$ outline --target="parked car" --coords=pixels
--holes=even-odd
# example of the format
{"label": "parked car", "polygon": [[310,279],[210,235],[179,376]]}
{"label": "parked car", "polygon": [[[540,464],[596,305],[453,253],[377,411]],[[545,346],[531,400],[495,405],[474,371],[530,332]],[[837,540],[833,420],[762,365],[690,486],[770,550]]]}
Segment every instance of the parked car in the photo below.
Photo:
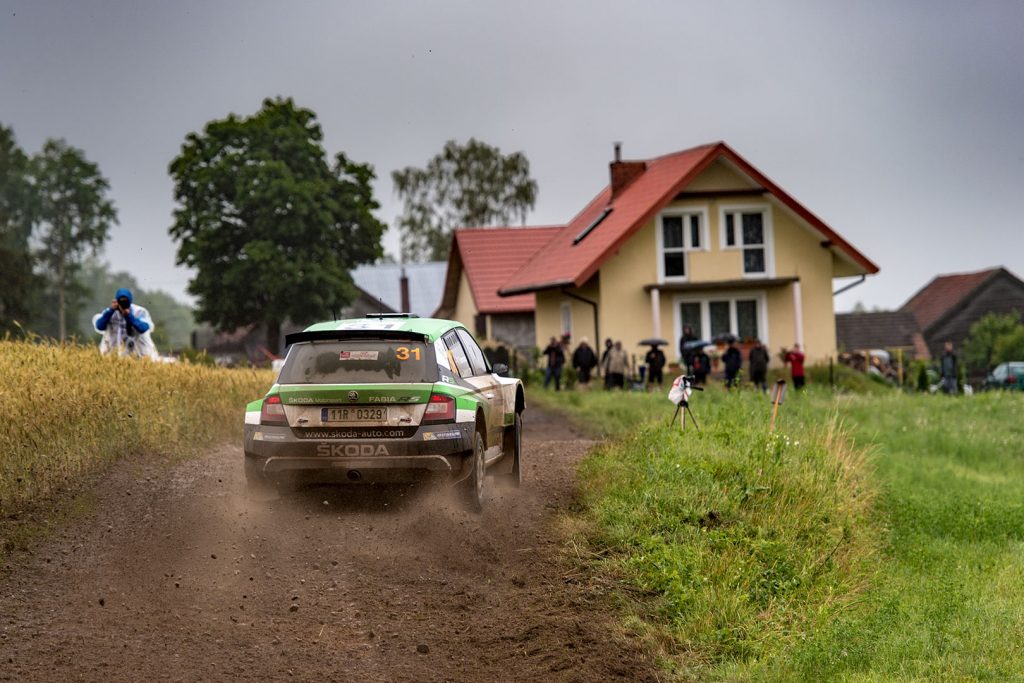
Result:
{"label": "parked car", "polygon": [[467,509],[480,509],[486,472],[517,486],[521,482],[523,386],[518,379],[504,377],[509,368],[499,364],[491,365],[470,333],[458,322],[384,313],[363,318],[320,323],[286,337],[288,352],[275,384],[262,399],[247,404],[244,435],[245,471],[249,489],[259,493],[296,483],[402,482],[434,478],[453,484]]}
{"label": "parked car", "polygon": [[1024,390],[1024,361],[1018,361],[1014,362],[1005,362],[997,366],[987,378],[984,383],[983,388],[987,390],[991,389]]}

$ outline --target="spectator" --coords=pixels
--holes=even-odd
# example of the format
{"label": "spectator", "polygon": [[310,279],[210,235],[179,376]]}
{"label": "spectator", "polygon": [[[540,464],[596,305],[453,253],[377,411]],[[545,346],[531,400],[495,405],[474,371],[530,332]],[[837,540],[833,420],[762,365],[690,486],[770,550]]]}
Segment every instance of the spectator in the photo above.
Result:
{"label": "spectator", "polygon": [[598,364],[598,359],[593,349],[589,346],[587,338],[583,337],[572,356],[572,366],[577,370],[579,383],[583,389],[588,386],[591,378],[591,373]]}
{"label": "spectator", "polygon": [[657,384],[660,388],[663,381],[663,369],[666,363],[666,358],[664,353],[658,345],[653,345],[644,358],[648,368],[648,384],[651,385]]}
{"label": "spectator", "polygon": [[606,385],[608,389],[624,388],[624,380],[629,364],[628,355],[622,348],[621,341],[615,341],[613,347],[607,352],[604,369],[606,376]]}
{"label": "spectator", "polygon": [[958,360],[953,351],[953,345],[952,341],[946,341],[944,352],[940,360],[940,372],[943,390],[946,394],[954,395],[958,393]]}
{"label": "spectator", "polygon": [[560,391],[560,382],[563,367],[565,363],[565,355],[562,344],[555,337],[551,337],[549,344],[544,351],[547,361],[543,386],[545,390],[554,379],[555,391]]}
{"label": "spectator", "polygon": [[692,360],[695,353],[694,349],[686,347],[687,343],[698,340],[690,325],[683,325],[683,333],[680,339],[679,345],[680,357],[687,369],[687,374],[694,374],[692,364]]}
{"label": "spectator", "polygon": [[148,309],[133,303],[133,297],[130,289],[122,288],[117,290],[114,298],[108,308],[93,317],[94,330],[102,334],[100,349],[102,354],[114,353],[118,355],[140,358],[157,358],[157,351],[151,337],[153,326]]}
{"label": "spectator", "polygon": [[694,378],[694,383],[698,385],[705,385],[707,376],[710,372],[711,362],[710,358],[703,348],[695,349],[691,357],[692,369],[692,374]]}
{"label": "spectator", "polygon": [[600,360],[600,368],[604,378],[604,388],[609,389],[611,388],[608,375],[606,370],[607,358],[613,347],[613,342],[611,338],[607,338],[604,343],[605,347]]}
{"label": "spectator", "polygon": [[792,350],[783,349],[785,363],[790,365],[793,385],[796,390],[801,390],[805,384],[805,372],[804,367],[805,355],[801,352],[799,344],[794,344]]}
{"label": "spectator", "polygon": [[728,347],[722,357],[725,369],[725,374],[726,388],[731,389],[738,386],[738,374],[742,365],[742,356],[734,341],[730,340],[728,343]]}
{"label": "spectator", "polygon": [[766,377],[768,365],[770,361],[768,352],[759,339],[755,339],[753,346],[748,353],[751,381],[764,392],[767,390]]}

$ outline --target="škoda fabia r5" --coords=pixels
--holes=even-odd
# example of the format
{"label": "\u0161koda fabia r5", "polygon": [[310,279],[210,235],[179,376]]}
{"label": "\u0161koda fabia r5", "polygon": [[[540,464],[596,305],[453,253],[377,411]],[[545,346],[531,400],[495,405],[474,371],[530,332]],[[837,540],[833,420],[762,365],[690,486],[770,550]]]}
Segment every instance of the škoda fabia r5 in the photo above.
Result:
{"label": "\u0161koda fabia r5", "polygon": [[458,322],[405,315],[381,315],[316,324],[286,338],[288,353],[277,380],[264,398],[247,404],[244,435],[245,471],[250,490],[262,491],[282,484],[307,483],[405,482],[433,478],[452,484],[467,508],[479,510],[487,472],[518,486],[521,478],[522,413],[525,406],[523,384],[517,379],[504,377],[508,369],[502,365],[491,366],[472,335]]}

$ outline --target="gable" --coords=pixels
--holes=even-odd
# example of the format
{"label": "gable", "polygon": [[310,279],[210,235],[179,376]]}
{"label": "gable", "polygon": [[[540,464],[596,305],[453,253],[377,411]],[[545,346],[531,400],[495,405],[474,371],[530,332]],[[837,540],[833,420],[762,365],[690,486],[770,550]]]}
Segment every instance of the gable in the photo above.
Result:
{"label": "gable", "polygon": [[698,147],[642,162],[644,170],[613,197],[610,187],[606,187],[563,229],[556,235],[536,259],[532,259],[510,277],[500,291],[502,296],[582,285],[629,239],[653,220],[661,210],[683,194],[708,192],[765,194],[801,220],[809,230],[817,234],[817,242],[851,264],[854,274],[878,272],[878,267],[805,208],[722,142]]}

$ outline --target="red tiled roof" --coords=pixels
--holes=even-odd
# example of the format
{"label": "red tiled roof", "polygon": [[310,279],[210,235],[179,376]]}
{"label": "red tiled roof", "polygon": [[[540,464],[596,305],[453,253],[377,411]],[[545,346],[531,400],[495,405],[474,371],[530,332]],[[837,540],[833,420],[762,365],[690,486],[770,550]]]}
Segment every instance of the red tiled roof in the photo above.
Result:
{"label": "red tiled roof", "polygon": [[980,271],[937,276],[908,300],[900,309],[914,314],[921,329],[925,330],[961,302],[982,283],[1001,269],[992,268]]}
{"label": "red tiled roof", "polygon": [[[536,259],[532,259],[502,284],[502,294],[512,295],[565,286],[581,286],[630,238],[715,160],[726,158],[820,232],[824,239],[870,273],[878,272],[878,267],[838,235],[822,221],[743,159],[722,141],[647,160],[644,171],[612,200],[610,187],[606,187],[563,229],[559,231]],[[609,208],[611,212],[582,240],[576,238]]]}
{"label": "red tiled roof", "polygon": [[498,293],[498,289],[508,278],[525,264],[565,226],[559,226],[531,227],[469,228],[456,230],[453,239],[453,248],[458,250],[459,259],[467,276],[477,309],[481,313],[533,312],[535,306],[535,296],[531,293],[502,298]]}

